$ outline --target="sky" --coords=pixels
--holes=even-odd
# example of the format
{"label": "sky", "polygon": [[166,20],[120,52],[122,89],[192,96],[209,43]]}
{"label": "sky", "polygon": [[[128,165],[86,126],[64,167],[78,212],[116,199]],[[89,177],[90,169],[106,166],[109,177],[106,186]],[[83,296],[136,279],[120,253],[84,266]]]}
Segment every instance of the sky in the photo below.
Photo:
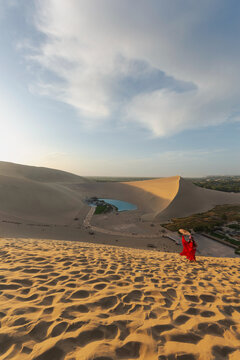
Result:
{"label": "sky", "polygon": [[50,167],[72,172],[84,176],[131,176],[158,177],[180,175],[184,177],[196,177],[212,175],[240,175],[240,0],[147,0],[31,0],[0,0],[0,160],[29,165]]}

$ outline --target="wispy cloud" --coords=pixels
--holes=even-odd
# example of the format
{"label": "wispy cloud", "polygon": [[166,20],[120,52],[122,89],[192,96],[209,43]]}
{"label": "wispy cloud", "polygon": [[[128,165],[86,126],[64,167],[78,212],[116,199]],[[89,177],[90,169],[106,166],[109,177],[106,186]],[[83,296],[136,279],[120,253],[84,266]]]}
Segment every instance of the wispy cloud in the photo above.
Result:
{"label": "wispy cloud", "polygon": [[[234,40],[240,27],[234,20],[226,24],[224,18],[218,29],[213,27],[220,21],[216,14],[216,8],[220,6],[224,12],[224,2],[215,0],[211,1],[204,0],[198,3],[189,1],[175,2],[152,0],[147,1],[127,0],[118,1],[98,0],[89,1],[79,0],[38,0],[36,9],[35,20],[36,29],[45,36],[39,47],[29,58],[47,71],[47,76],[32,86],[42,94],[51,96],[70,105],[76,109],[82,122],[91,126],[97,126],[106,120],[117,119],[126,123],[135,122],[149,130],[156,136],[168,136],[187,129],[220,124],[234,119],[234,115],[240,111],[239,99],[240,89],[239,52]],[[222,36],[222,29],[227,26],[228,30]]]}

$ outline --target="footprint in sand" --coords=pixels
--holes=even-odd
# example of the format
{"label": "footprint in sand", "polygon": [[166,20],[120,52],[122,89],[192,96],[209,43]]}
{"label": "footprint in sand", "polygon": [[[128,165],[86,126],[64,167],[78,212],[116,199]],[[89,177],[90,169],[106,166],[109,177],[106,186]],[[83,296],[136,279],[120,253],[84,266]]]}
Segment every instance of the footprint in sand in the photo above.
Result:
{"label": "footprint in sand", "polygon": [[199,300],[198,296],[194,295],[184,295],[185,299],[192,302],[198,303],[199,301]]}
{"label": "footprint in sand", "polygon": [[134,290],[132,291],[127,295],[123,298],[123,302],[129,303],[130,302],[140,301],[142,296],[142,292],[138,290]]}
{"label": "footprint in sand", "polygon": [[38,295],[36,294],[34,294],[28,297],[22,297],[18,296],[16,299],[20,301],[25,301],[23,302],[28,301],[32,301],[38,299]]}
{"label": "footprint in sand", "polygon": [[215,323],[211,323],[203,322],[205,323],[200,323],[197,325],[198,333],[204,336],[205,334],[217,336],[223,336],[224,332],[224,328]]}
{"label": "footprint in sand", "polygon": [[53,322],[53,321],[48,322],[46,321],[41,321],[35,325],[29,333],[29,336],[38,341],[43,341],[46,337],[48,329]]}
{"label": "footprint in sand", "polygon": [[179,315],[174,321],[175,324],[177,325],[181,325],[186,323],[190,318],[189,316],[183,315]]}
{"label": "footprint in sand", "polygon": [[35,360],[48,360],[52,359],[57,360],[64,360],[64,356],[65,354],[63,350],[56,346],[54,346],[40,355],[32,359]]}
{"label": "footprint in sand", "polygon": [[200,310],[196,308],[192,307],[191,307],[184,313],[191,315],[195,315],[199,314]]}
{"label": "footprint in sand", "polygon": [[211,317],[217,315],[212,311],[204,311],[200,313],[200,316],[204,317],[208,317],[206,318]]}
{"label": "footprint in sand", "polygon": [[52,305],[53,301],[55,297],[56,296],[48,296],[44,297],[42,301],[36,305],[43,306],[48,306]]}
{"label": "footprint in sand", "polygon": [[0,355],[2,355],[6,353],[11,346],[15,343],[15,339],[12,337],[6,334],[0,334]]}
{"label": "footprint in sand", "polygon": [[154,339],[154,340],[158,340],[160,339],[160,335],[165,332],[173,329],[174,327],[173,325],[169,324],[163,324],[159,325],[153,326],[151,330],[152,330],[152,335]]}
{"label": "footprint in sand", "polygon": [[202,338],[202,337],[190,332],[189,333],[185,333],[181,334],[171,335],[169,339],[171,340],[169,341],[181,342],[186,343],[197,344]]}
{"label": "footprint in sand", "polygon": [[83,326],[89,323],[89,321],[79,321],[75,322],[72,322],[68,327],[66,331],[67,332],[75,331],[79,329]]}
{"label": "footprint in sand", "polygon": [[73,299],[84,299],[88,297],[89,297],[89,292],[84,290],[79,290],[75,292],[71,295],[72,300]]}
{"label": "footprint in sand", "polygon": [[58,324],[53,328],[53,329],[51,333],[51,336],[54,337],[61,335],[66,329],[68,326],[68,322],[62,322]]}
{"label": "footprint in sand", "polygon": [[205,302],[214,302],[216,298],[215,296],[207,294],[202,294],[201,296],[200,294],[200,299],[204,301]]}
{"label": "footprint in sand", "polygon": [[117,356],[121,359],[126,359],[137,358],[141,355],[139,355],[141,346],[141,342],[131,341],[127,343],[123,346],[118,348],[117,347],[115,351]]}
{"label": "footprint in sand", "polygon": [[98,283],[100,284],[96,284],[94,287],[94,289],[99,290],[104,290],[102,289],[106,288],[107,284],[103,283]]}
{"label": "footprint in sand", "polygon": [[232,353],[236,350],[238,349],[226,346],[222,346],[216,345],[212,347],[212,353],[215,357],[215,359],[213,360],[224,359],[228,359],[228,355]]}

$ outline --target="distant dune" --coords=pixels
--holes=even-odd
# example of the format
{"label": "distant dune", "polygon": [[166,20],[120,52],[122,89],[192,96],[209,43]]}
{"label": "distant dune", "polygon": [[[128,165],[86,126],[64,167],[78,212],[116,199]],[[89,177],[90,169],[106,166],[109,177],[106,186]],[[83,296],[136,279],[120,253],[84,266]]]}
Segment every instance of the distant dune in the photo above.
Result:
{"label": "distant dune", "polygon": [[240,194],[228,193],[200,188],[196,186],[190,181],[178,176],[140,181],[116,183],[91,181],[83,177],[62,171],[40,167],[28,166],[4,162],[0,162],[0,215],[13,219],[26,219],[30,221],[42,222],[59,224],[64,223],[70,223],[77,214],[84,217],[88,209],[84,199],[91,196],[116,199],[130,202],[136,204],[138,208],[135,213],[144,220],[149,221],[158,220],[159,222],[166,221],[174,217],[181,217],[206,211],[220,204],[240,204]]}
{"label": "distant dune", "polygon": [[177,193],[168,206],[165,210],[157,214],[157,219],[161,220],[167,220],[174,217],[181,217],[188,216],[195,213],[205,212],[211,209],[217,205],[230,204],[240,204],[240,194],[211,190],[199,187],[195,185],[189,180],[181,178],[179,180],[179,188]]}
{"label": "distant dune", "polygon": [[173,176],[175,177],[164,178],[149,180],[129,182],[125,183],[128,186],[139,189],[139,195],[142,201],[146,201],[149,203],[148,206],[151,211],[143,215],[144,220],[152,220],[160,213],[166,209],[178,193],[179,189],[179,184],[180,176]]}
{"label": "distant dune", "polygon": [[[152,205],[153,212],[149,212],[143,216],[144,219],[149,220],[156,219],[162,221],[166,221],[174,217],[182,217],[209,210],[217,205],[226,204],[240,204],[240,194],[217,191],[202,188],[195,185],[189,180],[184,179],[179,176],[157,179],[151,180],[139,181],[125,183],[125,184],[142,190],[142,198],[147,198],[150,194],[155,200]],[[157,202],[155,198],[159,199]]]}
{"label": "distant dune", "polygon": [[82,182],[89,182],[89,180],[77,175],[67,172],[59,170],[42,167],[31,166],[23,165],[7,162],[0,161],[0,175],[10,176],[16,178],[21,178],[41,182],[47,182],[45,183],[54,182],[60,183],[73,182],[79,183]]}

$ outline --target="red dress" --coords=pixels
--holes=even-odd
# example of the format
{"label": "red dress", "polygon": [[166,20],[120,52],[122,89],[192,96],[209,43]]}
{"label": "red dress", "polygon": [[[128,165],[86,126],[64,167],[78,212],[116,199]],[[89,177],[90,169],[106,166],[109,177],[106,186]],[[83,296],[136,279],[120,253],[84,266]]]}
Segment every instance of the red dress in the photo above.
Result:
{"label": "red dress", "polygon": [[185,256],[184,255],[191,261],[196,261],[195,255],[196,249],[193,242],[187,242],[184,237],[183,235],[182,237],[183,250],[180,254],[181,256]]}
{"label": "red dress", "polygon": [[195,255],[196,251],[196,247],[195,247],[193,242],[189,242],[188,247],[189,252],[188,259],[191,261],[196,261]]}
{"label": "red dress", "polygon": [[182,238],[183,251],[179,254],[182,256],[188,256],[188,243],[185,239],[183,235]]}

